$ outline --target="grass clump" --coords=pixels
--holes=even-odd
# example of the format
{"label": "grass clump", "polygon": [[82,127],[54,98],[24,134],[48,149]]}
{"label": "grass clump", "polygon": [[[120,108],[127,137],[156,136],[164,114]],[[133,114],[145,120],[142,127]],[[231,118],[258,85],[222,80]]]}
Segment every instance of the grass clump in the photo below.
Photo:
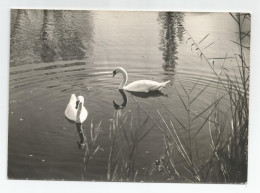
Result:
{"label": "grass clump", "polygon": [[[249,76],[250,68],[246,61],[246,54],[250,48],[247,44],[249,44],[250,36],[250,31],[243,31],[244,25],[251,20],[250,14],[230,14],[238,25],[238,41],[233,41],[238,47],[238,53],[233,54],[236,61],[239,76],[235,75],[235,79],[231,77],[231,73],[225,68],[227,61],[227,54],[223,59],[223,63],[219,72],[215,69],[214,62],[207,58],[200,46],[201,42],[205,41],[209,34],[206,35],[202,40],[197,43],[187,31],[189,37],[188,41],[193,49],[195,49],[201,59],[206,62],[211,69],[215,76],[214,78],[217,82],[216,92],[210,105],[198,112],[194,110],[193,105],[199,98],[203,98],[202,96],[210,84],[208,84],[197,93],[193,93],[200,80],[197,81],[192,88],[186,89],[180,80],[175,86],[175,89],[185,112],[188,118],[185,125],[178,117],[165,106],[172,118],[168,120],[157,110],[158,115],[164,124],[162,129],[165,136],[165,150],[158,164],[164,173],[169,176],[169,180],[173,182],[199,182],[230,183],[247,183],[248,134],[249,104]],[[196,146],[201,131],[206,129],[208,128],[209,147],[208,155],[199,156],[199,150]],[[220,105],[223,100],[229,101],[228,110],[223,112]],[[177,167],[175,162],[181,160],[185,163],[183,168]],[[179,137],[178,130],[183,129],[186,137]],[[200,119],[200,125],[193,123]],[[197,125],[197,128],[193,128],[192,125]]]}

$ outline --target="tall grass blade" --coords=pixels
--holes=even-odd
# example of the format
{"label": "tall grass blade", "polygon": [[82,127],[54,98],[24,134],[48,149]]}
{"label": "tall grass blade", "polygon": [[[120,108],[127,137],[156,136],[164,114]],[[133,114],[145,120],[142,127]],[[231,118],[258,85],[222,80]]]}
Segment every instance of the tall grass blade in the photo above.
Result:
{"label": "tall grass blade", "polygon": [[188,95],[189,97],[189,95],[186,90],[182,84],[180,80],[179,81],[179,82],[187,97]]}
{"label": "tall grass blade", "polygon": [[237,23],[238,25],[239,23],[237,19],[236,19],[232,13],[229,13],[232,17]]}
{"label": "tall grass blade", "polygon": [[138,140],[138,142],[139,142],[148,135],[154,126],[154,125],[148,129]]}
{"label": "tall grass blade", "polygon": [[202,76],[199,77],[201,78],[197,79],[197,80],[193,86],[190,91],[190,95],[194,89],[197,85],[199,81],[200,81]]}
{"label": "tall grass blade", "polygon": [[176,90],[179,97],[186,111],[189,111],[181,96],[177,88],[175,86],[175,90]]}
{"label": "tall grass blade", "polygon": [[240,46],[249,50],[251,49],[249,48],[251,47],[245,46],[239,43],[232,40],[229,40],[232,42]]}
{"label": "tall grass blade", "polygon": [[215,101],[209,106],[205,109],[192,119],[193,122],[195,120],[199,117],[210,108],[214,105],[217,105],[215,104],[219,103],[220,100],[226,96],[226,94],[224,95]]}
{"label": "tall grass blade", "polygon": [[120,118],[121,126],[120,128],[122,128],[123,133],[126,140],[128,146],[130,146],[130,144],[126,131],[124,124]]}
{"label": "tall grass blade", "polygon": [[156,125],[160,130],[161,132],[165,134],[168,139],[169,137],[160,126],[149,114],[148,112],[147,114],[147,112],[142,106],[136,99],[134,96],[133,97],[135,101],[140,107],[147,115],[148,117],[149,115],[149,117]]}
{"label": "tall grass blade", "polygon": [[215,110],[216,106],[216,104],[214,108],[212,111],[211,111],[201,126],[195,134],[196,137],[207,122],[211,123],[210,122],[209,120],[211,119],[209,119],[210,117],[214,110]]}
{"label": "tall grass blade", "polygon": [[165,108],[174,118],[181,126],[187,133],[188,130],[176,116],[174,115],[164,103],[161,102],[163,101],[160,101],[161,103]]}
{"label": "tall grass blade", "polygon": [[210,84],[211,83],[208,83],[195,97],[191,100],[190,104],[191,104],[201,95]]}
{"label": "tall grass blade", "polygon": [[216,39],[215,41],[209,44],[202,49],[205,50],[206,49],[212,45],[216,42],[218,41]]}
{"label": "tall grass blade", "polygon": [[199,41],[198,45],[206,39],[210,34],[208,34],[204,37],[203,37],[201,41]]}

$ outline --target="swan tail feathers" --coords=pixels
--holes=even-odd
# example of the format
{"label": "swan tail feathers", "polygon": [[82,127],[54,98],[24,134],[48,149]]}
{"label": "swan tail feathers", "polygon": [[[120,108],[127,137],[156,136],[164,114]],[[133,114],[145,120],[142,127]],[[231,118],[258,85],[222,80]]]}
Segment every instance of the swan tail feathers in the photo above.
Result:
{"label": "swan tail feathers", "polygon": [[160,90],[167,84],[170,83],[170,80],[169,80],[165,82],[162,82],[160,87],[157,89]]}

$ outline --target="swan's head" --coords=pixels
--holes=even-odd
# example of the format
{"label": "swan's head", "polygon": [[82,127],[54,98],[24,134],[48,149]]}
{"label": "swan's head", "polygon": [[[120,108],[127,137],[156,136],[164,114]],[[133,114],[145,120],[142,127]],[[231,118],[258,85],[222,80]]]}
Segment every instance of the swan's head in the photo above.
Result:
{"label": "swan's head", "polygon": [[80,103],[83,105],[84,103],[84,97],[82,96],[78,96],[77,99],[76,103],[76,107],[75,107],[77,110]]}
{"label": "swan's head", "polygon": [[113,78],[117,73],[117,71],[115,69],[113,72]]}
{"label": "swan's head", "polygon": [[126,75],[126,71],[121,67],[117,67],[113,72],[113,78],[117,73],[122,72],[120,73],[125,73]]}

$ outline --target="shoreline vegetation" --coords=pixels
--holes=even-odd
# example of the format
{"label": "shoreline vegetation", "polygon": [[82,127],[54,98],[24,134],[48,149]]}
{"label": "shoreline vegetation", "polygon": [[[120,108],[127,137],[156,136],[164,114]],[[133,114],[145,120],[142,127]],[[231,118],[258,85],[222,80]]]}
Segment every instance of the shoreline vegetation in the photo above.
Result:
{"label": "shoreline vegetation", "polygon": [[[249,91],[250,67],[244,53],[250,51],[250,31],[244,31],[244,25],[252,19],[250,14],[229,13],[237,24],[237,28],[238,40],[232,42],[238,46],[239,50],[234,56],[237,66],[235,66],[239,71],[239,76],[235,76],[235,80],[230,77],[231,73],[225,67],[228,63],[229,56],[222,58],[223,62],[221,67],[217,69],[214,62],[204,54],[204,49],[200,48],[201,43],[207,40],[208,34],[198,42],[186,31],[189,37],[186,44],[191,46],[192,51],[196,51],[202,62],[205,62],[215,75],[215,79],[218,84],[213,98],[208,106],[199,112],[195,111],[193,105],[203,94],[208,89],[209,83],[202,89],[198,91],[195,87],[200,83],[200,79],[194,84],[192,88],[186,88],[180,80],[176,80],[173,86],[186,113],[186,121],[184,124],[174,112],[161,102],[167,111],[167,117],[154,107],[153,108],[157,115],[156,119],[149,114],[135,96],[132,96],[137,105],[136,117],[143,113],[144,120],[139,119],[134,117],[134,112],[123,112],[119,109],[114,111],[114,116],[110,123],[109,134],[109,138],[110,144],[108,158],[106,181],[158,182],[215,183],[247,183],[248,143]],[[152,163],[148,163],[146,167],[142,171],[136,170],[136,154],[139,143],[153,129],[159,129],[164,139],[164,153],[156,160]],[[93,157],[100,147],[96,142],[102,126],[101,122],[95,126],[91,123],[90,131],[91,135],[90,139],[85,138],[86,147],[83,165],[84,169],[83,171],[82,180],[87,180],[87,169],[89,160]],[[202,155],[197,145],[200,134],[202,130],[207,130],[209,151],[206,155]],[[221,109],[221,105],[222,100],[229,100],[229,105],[225,110]],[[184,167],[178,169],[177,162],[183,162]],[[185,135],[185,140],[180,135],[180,129]],[[215,42],[209,42],[207,48]],[[194,123],[199,120],[200,125]],[[196,129],[193,125],[199,126]]]}

